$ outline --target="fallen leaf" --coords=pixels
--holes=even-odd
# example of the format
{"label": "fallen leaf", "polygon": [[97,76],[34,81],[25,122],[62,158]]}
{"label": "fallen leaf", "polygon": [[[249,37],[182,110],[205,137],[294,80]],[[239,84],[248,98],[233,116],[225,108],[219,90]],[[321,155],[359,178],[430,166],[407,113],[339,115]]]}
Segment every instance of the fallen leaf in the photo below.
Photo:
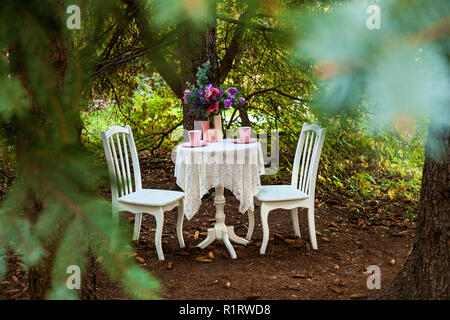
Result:
{"label": "fallen leaf", "polygon": [[284,241],[285,240],[285,236],[284,238],[281,234],[276,233],[273,233],[274,237],[278,238],[279,239]]}
{"label": "fallen leaf", "polygon": [[330,222],[330,224],[329,222],[330,226],[334,227],[339,229],[339,226],[334,222]]}
{"label": "fallen leaf", "polygon": [[295,274],[291,277],[294,278],[306,278],[306,275],[304,274]]}
{"label": "fallen leaf", "polygon": [[334,285],[331,285],[327,288],[330,288],[328,289],[336,293],[341,294],[342,292],[342,290],[338,287]]}
{"label": "fallen leaf", "polygon": [[170,270],[173,268],[173,263],[169,261],[167,264],[167,269]]}
{"label": "fallen leaf", "polygon": [[196,231],[194,235],[194,240],[198,240],[199,236],[199,231]]}
{"label": "fallen leaf", "polygon": [[136,260],[142,264],[146,263],[145,262],[145,260],[141,257],[138,256],[137,255]]}
{"label": "fallen leaf", "polygon": [[231,286],[231,284],[229,281],[225,283],[225,287],[228,288],[232,287]]}
{"label": "fallen leaf", "polygon": [[208,254],[208,256],[212,259],[214,259],[214,254],[211,250]]}
{"label": "fallen leaf", "polygon": [[367,294],[352,294],[350,297],[350,299],[363,299],[367,298]]}
{"label": "fallen leaf", "polygon": [[396,262],[394,258],[392,259],[391,259],[389,263],[390,263],[391,266],[395,265]]}
{"label": "fallen leaf", "polygon": [[6,290],[2,292],[2,294],[9,295],[17,293],[21,291],[20,289],[9,289],[11,290]]}
{"label": "fallen leaf", "polygon": [[195,259],[196,261],[206,263],[210,263],[214,260],[203,257],[199,257]]}

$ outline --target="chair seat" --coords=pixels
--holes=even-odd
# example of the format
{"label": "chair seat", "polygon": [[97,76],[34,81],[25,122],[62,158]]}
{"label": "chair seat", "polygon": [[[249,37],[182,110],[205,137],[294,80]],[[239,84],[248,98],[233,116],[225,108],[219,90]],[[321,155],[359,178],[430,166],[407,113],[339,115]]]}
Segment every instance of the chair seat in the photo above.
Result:
{"label": "chair seat", "polygon": [[254,197],[258,200],[262,202],[278,201],[301,200],[309,198],[309,196],[303,192],[289,185],[270,185],[266,186],[262,186],[260,192]]}
{"label": "chair seat", "polygon": [[176,202],[184,197],[184,193],[182,192],[166,190],[152,189],[143,189],[138,191],[137,191],[118,198],[118,201],[122,203],[149,206],[164,206]]}

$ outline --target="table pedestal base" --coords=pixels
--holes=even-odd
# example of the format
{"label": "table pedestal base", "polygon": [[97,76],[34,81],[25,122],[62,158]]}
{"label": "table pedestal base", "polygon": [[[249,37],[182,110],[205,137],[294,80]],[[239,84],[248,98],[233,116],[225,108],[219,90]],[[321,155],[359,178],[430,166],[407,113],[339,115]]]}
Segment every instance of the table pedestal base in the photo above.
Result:
{"label": "table pedestal base", "polygon": [[244,245],[248,244],[247,240],[238,236],[234,232],[234,226],[225,226],[225,218],[224,209],[225,199],[223,195],[224,191],[224,186],[220,186],[215,188],[215,197],[214,201],[216,208],[216,223],[213,228],[209,228],[208,231],[207,238],[196,246],[203,249],[210,245],[210,244],[216,240],[222,240],[230,253],[232,259],[236,259],[236,253],[230,241],[230,240],[239,244]]}

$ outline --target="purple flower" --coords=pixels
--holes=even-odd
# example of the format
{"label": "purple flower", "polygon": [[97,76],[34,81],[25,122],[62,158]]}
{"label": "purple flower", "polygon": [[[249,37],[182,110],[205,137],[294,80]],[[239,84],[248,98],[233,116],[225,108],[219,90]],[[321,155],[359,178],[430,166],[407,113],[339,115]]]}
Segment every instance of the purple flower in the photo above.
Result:
{"label": "purple flower", "polygon": [[237,89],[233,87],[234,88],[229,88],[228,93],[232,96],[236,95],[238,92],[238,90]]}
{"label": "purple flower", "polygon": [[200,91],[198,93],[199,96],[203,97],[204,96],[204,92]]}
{"label": "purple flower", "polygon": [[242,106],[245,102],[245,99],[244,98],[240,98],[239,104]]}
{"label": "purple flower", "polygon": [[223,91],[221,90],[219,90],[219,97],[222,97],[223,93]]}
{"label": "purple flower", "polygon": [[205,90],[209,90],[214,87],[213,86],[211,83],[209,84],[205,87]]}
{"label": "purple flower", "polygon": [[224,101],[224,107],[228,109],[229,108],[230,108],[232,104],[232,100],[233,99],[229,98],[225,100]]}

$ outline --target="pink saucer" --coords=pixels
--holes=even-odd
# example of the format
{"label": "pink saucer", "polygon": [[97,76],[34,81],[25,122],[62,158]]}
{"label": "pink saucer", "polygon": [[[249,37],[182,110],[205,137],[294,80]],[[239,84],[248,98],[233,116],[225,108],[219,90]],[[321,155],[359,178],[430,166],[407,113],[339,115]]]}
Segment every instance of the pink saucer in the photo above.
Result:
{"label": "pink saucer", "polygon": [[257,142],[257,138],[250,138],[250,140],[248,141],[243,141],[239,139],[232,139],[231,142],[237,144],[247,144]]}
{"label": "pink saucer", "polygon": [[181,144],[183,146],[181,147],[192,148],[199,147],[203,147],[207,145],[207,143],[203,141],[201,141],[201,144],[195,145],[191,144],[191,142],[185,142]]}

